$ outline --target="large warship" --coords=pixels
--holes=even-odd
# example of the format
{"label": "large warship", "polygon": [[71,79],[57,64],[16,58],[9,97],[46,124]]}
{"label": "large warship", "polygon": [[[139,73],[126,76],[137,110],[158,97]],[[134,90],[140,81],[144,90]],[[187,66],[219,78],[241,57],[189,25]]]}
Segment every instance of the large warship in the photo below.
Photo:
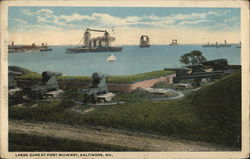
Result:
{"label": "large warship", "polygon": [[[115,38],[111,36],[110,35],[106,30],[101,30],[91,29],[87,28],[85,32],[83,37],[79,43],[80,43],[80,45],[83,40],[83,44],[80,46],[73,48],[69,48],[68,47],[67,52],[72,53],[80,53],[97,52],[118,52],[122,51],[122,47],[118,47],[110,46],[113,41],[115,41]],[[91,37],[90,31],[97,32],[102,32],[104,33],[103,36],[100,36],[92,38]]]}
{"label": "large warship", "polygon": [[12,41],[11,45],[8,45],[8,52],[10,53],[25,52],[33,52],[48,51],[52,51],[52,48],[49,48],[46,42],[45,44],[43,43],[40,45],[35,45],[35,43],[34,43],[31,45],[16,45],[15,46],[14,41]]}
{"label": "large warship", "polygon": [[218,42],[214,43],[216,44],[211,44],[208,42],[207,44],[203,44],[202,47],[213,47],[217,48],[224,47],[231,47],[231,44],[228,44],[226,40],[224,40],[224,44],[218,44]]}
{"label": "large warship", "polygon": [[149,37],[146,35],[142,35],[140,38],[140,43],[139,47],[141,48],[150,47],[149,41]]}
{"label": "large warship", "polygon": [[171,44],[168,45],[178,45],[177,40],[178,39],[173,39]]}

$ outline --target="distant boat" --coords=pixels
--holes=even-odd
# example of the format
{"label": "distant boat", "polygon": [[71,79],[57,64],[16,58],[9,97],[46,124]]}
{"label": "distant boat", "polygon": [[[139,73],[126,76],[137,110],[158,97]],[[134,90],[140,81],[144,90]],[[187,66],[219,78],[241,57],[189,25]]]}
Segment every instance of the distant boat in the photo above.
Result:
{"label": "distant boat", "polygon": [[237,48],[241,48],[241,42],[238,43],[240,44],[235,47]]}
{"label": "distant boat", "polygon": [[168,45],[178,45],[177,40],[178,39],[173,39],[171,44]]}
{"label": "distant boat", "polygon": [[142,48],[150,47],[149,41],[149,37],[146,35],[142,35],[140,38],[140,43],[139,47]]}
{"label": "distant boat", "polygon": [[231,44],[228,44],[226,40],[224,40],[224,44],[218,44],[218,42],[214,43],[216,44],[211,44],[208,42],[207,44],[203,44],[202,47],[213,47],[217,48],[224,47],[231,47]]}
{"label": "distant boat", "polygon": [[34,43],[31,45],[16,45],[15,46],[14,41],[12,41],[11,45],[8,45],[8,51],[9,53],[24,52],[32,52],[47,51],[52,51],[52,50],[50,47],[49,49],[46,42],[46,46],[43,42],[42,45],[35,45],[35,43]]}
{"label": "distant boat", "polygon": [[[80,40],[79,45],[83,40],[83,45],[82,45],[79,47],[71,48],[67,48],[67,52],[72,53],[87,53],[92,52],[90,53],[110,52],[120,52],[122,51],[122,47],[119,47],[111,46],[111,44],[114,40],[115,42],[115,38],[111,36],[110,35],[106,30],[99,30],[87,28],[82,39]],[[97,32],[101,32],[105,33],[101,36],[91,38],[91,36],[90,31]]]}
{"label": "distant boat", "polygon": [[207,44],[203,44],[202,47],[215,47],[215,45],[214,44],[210,44],[209,41]]}
{"label": "distant boat", "polygon": [[115,62],[116,60],[116,58],[113,54],[111,55],[107,58],[107,62]]}

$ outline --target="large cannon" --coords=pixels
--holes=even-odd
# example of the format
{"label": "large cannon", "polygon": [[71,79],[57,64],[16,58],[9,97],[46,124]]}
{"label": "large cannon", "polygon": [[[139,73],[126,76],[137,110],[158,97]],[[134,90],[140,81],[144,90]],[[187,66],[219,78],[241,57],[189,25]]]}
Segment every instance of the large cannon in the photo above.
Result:
{"label": "large cannon", "polygon": [[8,88],[11,89],[17,88],[17,84],[15,78],[15,76],[22,75],[22,73],[9,70],[8,73]]}
{"label": "large cannon", "polygon": [[221,58],[223,59],[218,59],[206,61],[201,62],[199,63],[206,67],[212,68],[214,70],[212,71],[222,70],[226,70],[230,69],[228,63],[227,59]]}
{"label": "large cannon", "polygon": [[107,83],[106,82],[105,75],[101,74],[103,73],[98,73],[96,72],[92,74],[92,82],[90,88],[85,90],[83,93],[84,93],[84,101],[85,103],[90,102],[96,103],[97,101],[97,95],[102,94],[108,93]]}
{"label": "large cannon", "polygon": [[[177,71],[176,72],[176,78],[175,76],[173,80],[175,84],[181,81],[182,80],[191,79],[195,81],[198,86],[201,84],[202,79],[215,79],[220,78],[225,75],[234,72],[234,70],[230,69],[229,65],[228,64],[227,59],[216,59],[214,60],[207,61],[196,63],[198,64],[190,65],[186,66],[182,68],[166,68],[165,70]],[[210,71],[206,71],[209,69],[210,69]]]}
{"label": "large cannon", "polygon": [[9,105],[19,104],[23,102],[22,95],[23,97],[23,92],[21,88],[17,87],[17,83],[15,79],[15,76],[19,76],[23,74],[20,72],[13,71],[9,70],[8,73],[8,95],[9,99],[8,101]]}
{"label": "large cannon", "polygon": [[46,71],[42,73],[42,78],[41,82],[37,84],[27,88],[25,88],[25,92],[26,92],[29,98],[36,99],[43,99],[44,94],[49,91],[57,90],[59,89],[59,85],[57,81],[56,76],[59,76],[63,74],[56,72],[54,72]]}

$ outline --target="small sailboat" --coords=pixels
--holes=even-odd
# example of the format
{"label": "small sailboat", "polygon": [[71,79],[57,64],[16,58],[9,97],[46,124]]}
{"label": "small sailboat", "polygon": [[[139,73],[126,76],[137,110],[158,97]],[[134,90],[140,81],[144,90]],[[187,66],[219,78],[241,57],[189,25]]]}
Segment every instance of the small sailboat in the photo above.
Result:
{"label": "small sailboat", "polygon": [[238,43],[240,44],[235,47],[237,48],[241,48],[241,42]]}
{"label": "small sailboat", "polygon": [[116,57],[112,54],[107,58],[107,62],[115,62],[116,61]]}

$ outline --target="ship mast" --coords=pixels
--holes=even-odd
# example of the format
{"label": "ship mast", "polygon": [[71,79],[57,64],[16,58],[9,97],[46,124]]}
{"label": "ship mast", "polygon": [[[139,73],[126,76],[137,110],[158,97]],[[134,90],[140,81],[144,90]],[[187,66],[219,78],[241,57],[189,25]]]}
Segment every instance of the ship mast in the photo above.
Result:
{"label": "ship mast", "polygon": [[[108,47],[110,46],[110,42],[114,41],[116,39],[113,37],[111,37],[109,33],[105,30],[100,30],[87,28],[84,34],[84,43],[82,43],[86,46],[91,47],[97,47],[98,44],[98,47],[102,47],[102,42],[104,42],[104,47]],[[93,38],[91,38],[91,36],[90,31],[97,32],[104,32],[104,35],[102,36],[97,37]]]}

